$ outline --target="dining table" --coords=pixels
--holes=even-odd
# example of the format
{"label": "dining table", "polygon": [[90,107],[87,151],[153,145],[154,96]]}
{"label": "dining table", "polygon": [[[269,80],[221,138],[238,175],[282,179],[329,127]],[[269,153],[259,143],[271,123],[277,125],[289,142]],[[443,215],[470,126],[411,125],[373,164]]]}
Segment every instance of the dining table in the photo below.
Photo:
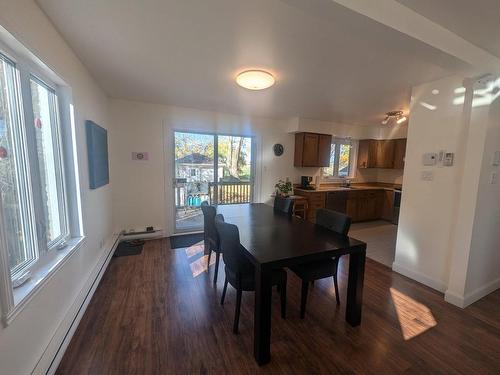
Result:
{"label": "dining table", "polygon": [[274,269],[289,267],[299,264],[334,257],[349,255],[349,264],[345,320],[353,327],[360,325],[361,321],[364,274],[366,250],[366,243],[347,236],[336,233],[326,228],[295,216],[291,216],[274,210],[272,206],[260,203],[233,205],[220,205],[216,208],[218,213],[223,214],[226,222],[237,225],[240,237],[240,241],[245,254],[255,267],[254,341],[254,358],[259,365],[263,365],[271,361],[271,313],[272,289],[271,276]]}

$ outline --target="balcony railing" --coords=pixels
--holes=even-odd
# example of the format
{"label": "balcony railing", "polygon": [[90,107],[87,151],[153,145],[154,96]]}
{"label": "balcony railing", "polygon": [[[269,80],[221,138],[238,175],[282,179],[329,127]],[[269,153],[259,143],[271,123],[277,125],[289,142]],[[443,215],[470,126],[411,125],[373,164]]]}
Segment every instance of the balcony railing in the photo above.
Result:
{"label": "balcony railing", "polygon": [[188,194],[185,185],[179,185],[175,187],[175,204],[177,208],[186,207],[196,207],[200,205],[202,201],[206,200],[211,204],[219,204],[223,205],[230,204],[235,204],[250,203],[252,199],[252,186],[250,182],[221,182],[217,183],[209,183],[208,193],[200,193]]}

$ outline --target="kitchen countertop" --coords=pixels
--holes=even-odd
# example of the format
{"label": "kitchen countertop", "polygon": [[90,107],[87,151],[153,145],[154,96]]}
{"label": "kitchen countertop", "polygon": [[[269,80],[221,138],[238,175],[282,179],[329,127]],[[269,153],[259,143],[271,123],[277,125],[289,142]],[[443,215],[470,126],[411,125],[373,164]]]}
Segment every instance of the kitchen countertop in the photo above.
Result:
{"label": "kitchen countertop", "polygon": [[[396,186],[391,187],[385,186],[367,185],[362,184],[358,185],[353,185],[351,188],[339,186],[322,186],[318,189],[311,190],[299,188],[297,187],[293,189],[296,191],[307,192],[311,193],[318,192],[316,193],[327,192],[346,191],[369,190],[384,190],[391,191],[396,190]],[[398,190],[401,187],[397,186]]]}

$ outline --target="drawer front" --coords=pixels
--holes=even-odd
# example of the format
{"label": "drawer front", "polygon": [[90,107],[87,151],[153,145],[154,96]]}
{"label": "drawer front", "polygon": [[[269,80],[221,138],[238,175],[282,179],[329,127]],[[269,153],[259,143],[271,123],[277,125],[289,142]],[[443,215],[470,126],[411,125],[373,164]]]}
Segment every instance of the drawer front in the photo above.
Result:
{"label": "drawer front", "polygon": [[324,208],[325,206],[325,205],[324,201],[320,202],[310,202],[309,204],[309,208],[312,209]]}
{"label": "drawer front", "polygon": [[313,203],[314,202],[320,202],[324,203],[325,199],[325,194],[310,194],[310,196],[308,198],[309,202]]}

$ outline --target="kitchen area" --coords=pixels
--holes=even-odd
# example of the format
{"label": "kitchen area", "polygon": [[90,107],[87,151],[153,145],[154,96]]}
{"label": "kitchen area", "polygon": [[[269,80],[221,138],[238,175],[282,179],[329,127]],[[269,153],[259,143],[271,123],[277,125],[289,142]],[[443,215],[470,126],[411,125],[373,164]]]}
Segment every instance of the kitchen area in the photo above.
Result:
{"label": "kitchen area", "polygon": [[[367,256],[391,268],[394,257],[397,233],[397,227],[402,194],[402,179],[406,146],[406,138],[396,139],[363,139],[350,146],[350,174],[344,177],[339,172],[336,180],[323,179],[319,176],[301,176],[300,183],[294,187],[294,195],[303,209],[305,219],[315,223],[316,209],[325,208],[344,213],[352,218],[351,235],[368,243]],[[297,133],[296,137],[294,166],[298,167],[311,166],[328,167],[339,154],[334,152],[332,137],[325,134]]]}

